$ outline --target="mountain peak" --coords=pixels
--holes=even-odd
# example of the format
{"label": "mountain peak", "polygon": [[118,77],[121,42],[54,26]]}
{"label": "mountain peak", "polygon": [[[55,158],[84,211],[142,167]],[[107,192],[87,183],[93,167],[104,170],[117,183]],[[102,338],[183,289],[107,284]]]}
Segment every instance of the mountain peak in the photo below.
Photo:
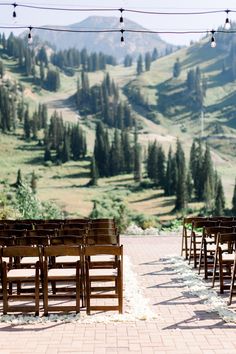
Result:
{"label": "mountain peak", "polygon": [[[90,52],[103,52],[104,54],[113,55],[119,62],[125,55],[129,54],[135,57],[139,54],[143,54],[156,48],[160,54],[164,54],[168,50],[175,50],[176,46],[167,43],[160,38],[158,34],[134,33],[124,33],[125,41],[125,48],[120,48],[120,33],[103,33],[105,32],[97,33],[85,33],[54,32],[52,31],[38,30],[34,32],[42,41],[49,42],[59,50],[67,49],[73,47],[80,50],[86,48]],[[89,30],[94,29],[98,30],[101,29],[119,29],[119,18],[111,16],[90,16],[80,22],[63,27],[67,29]],[[126,29],[144,30],[145,28],[135,22],[125,18],[125,25]]]}

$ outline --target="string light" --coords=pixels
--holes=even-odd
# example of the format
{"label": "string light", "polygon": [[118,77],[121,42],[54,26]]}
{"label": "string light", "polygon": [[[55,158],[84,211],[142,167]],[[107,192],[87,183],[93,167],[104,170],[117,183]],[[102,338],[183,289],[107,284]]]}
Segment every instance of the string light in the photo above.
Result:
{"label": "string light", "polygon": [[227,30],[229,30],[231,28],[231,24],[229,18],[228,17],[228,13],[231,11],[227,9],[226,11],[225,9],[225,11],[227,15],[225,22],[224,28]]}
{"label": "string light", "polygon": [[122,8],[119,9],[119,10],[121,14],[120,19],[120,25],[119,23],[120,27],[120,28],[124,28],[124,24],[123,13],[124,9]]}
{"label": "string light", "polygon": [[211,48],[215,48],[216,47],[216,43],[214,35],[215,34],[215,30],[212,30],[211,33],[212,33],[211,40]]}
{"label": "string light", "polygon": [[121,34],[121,37],[120,42],[121,40],[120,44],[122,48],[123,47],[125,46],[125,42],[123,34],[124,33],[124,29],[122,29],[120,30]]}
{"label": "string light", "polygon": [[31,45],[33,41],[32,34],[31,30],[32,32],[32,28],[30,25],[29,29],[28,38],[28,44]]}
{"label": "string light", "polygon": [[13,6],[13,18],[15,19],[17,17],[16,12],[16,10],[15,10],[17,6],[17,4],[16,3],[12,4]]}

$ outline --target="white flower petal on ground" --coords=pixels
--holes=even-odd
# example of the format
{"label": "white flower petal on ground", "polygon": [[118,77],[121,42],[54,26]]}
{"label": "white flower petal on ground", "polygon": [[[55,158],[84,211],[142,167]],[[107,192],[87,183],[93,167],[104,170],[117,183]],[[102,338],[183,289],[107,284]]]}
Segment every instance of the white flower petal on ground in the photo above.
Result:
{"label": "white flower petal on ground", "polygon": [[201,277],[194,272],[186,261],[182,257],[178,256],[169,256],[164,259],[162,263],[171,264],[173,269],[177,275],[177,278],[181,280],[182,279],[184,285],[188,287],[188,292],[193,295],[197,296],[204,301],[204,302],[209,308],[208,312],[217,312],[218,314],[225,322],[236,323],[236,314],[234,311],[227,307],[227,301],[219,296],[215,290],[211,289],[202,281]]}

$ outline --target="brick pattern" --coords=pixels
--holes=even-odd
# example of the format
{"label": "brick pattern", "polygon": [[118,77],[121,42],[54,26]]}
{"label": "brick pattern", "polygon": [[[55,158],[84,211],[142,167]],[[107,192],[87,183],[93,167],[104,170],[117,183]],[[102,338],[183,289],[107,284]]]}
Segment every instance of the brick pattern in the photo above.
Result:
{"label": "brick pattern", "polygon": [[44,353],[48,354],[85,353],[101,354],[132,353],[185,354],[193,353],[200,354],[230,354],[236,353],[236,346],[235,335],[236,325],[224,323],[216,314],[207,312],[207,308],[199,299],[188,294],[182,283],[177,279],[169,264],[163,264],[161,257],[173,254],[180,254],[181,235],[167,235],[154,237],[122,237],[125,253],[130,257],[146,298],[148,298],[153,311],[157,314],[157,319],[153,321],[138,321],[130,323],[95,323],[91,324],[71,323],[62,324],[58,323],[49,323],[42,325],[29,325],[17,326],[0,323],[0,354]]}

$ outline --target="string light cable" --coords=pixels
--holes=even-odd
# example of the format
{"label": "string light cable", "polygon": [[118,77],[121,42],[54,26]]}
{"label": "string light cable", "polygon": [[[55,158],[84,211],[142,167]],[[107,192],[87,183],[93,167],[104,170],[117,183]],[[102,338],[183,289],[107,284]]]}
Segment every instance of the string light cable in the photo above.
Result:
{"label": "string light cable", "polygon": [[229,12],[236,12],[236,9],[219,9],[192,11],[153,11],[137,9],[127,8],[105,8],[99,7],[101,8],[93,8],[71,7],[73,6],[67,7],[49,6],[32,4],[26,3],[12,3],[0,2],[0,6],[14,6],[14,8],[18,7],[27,8],[38,10],[66,11],[90,12],[111,11],[123,11],[135,13],[154,15],[205,15],[210,14],[225,13],[228,15]]}
{"label": "string light cable", "polygon": [[[12,3],[0,2],[0,6],[13,6],[13,18],[16,18],[16,7],[28,8],[38,10],[66,11],[89,12],[98,12],[119,11],[120,15],[119,25],[120,29],[75,29],[46,26],[0,26],[1,29],[29,29],[28,38],[29,45],[32,43],[32,29],[40,30],[75,33],[108,33],[121,32],[121,46],[125,46],[124,35],[124,31],[127,33],[172,34],[180,35],[183,34],[207,34],[211,33],[211,47],[216,47],[215,33],[236,33],[236,30],[231,30],[231,23],[229,17],[229,13],[236,13],[236,9],[212,9],[193,11],[154,11],[126,8],[92,8],[64,7],[39,5],[26,3]],[[123,16],[124,12],[137,13],[151,15],[200,15],[205,15],[221,13],[225,13],[226,17],[223,30],[191,30],[174,31],[168,30],[168,31],[141,29],[137,30],[133,29],[124,29],[124,18]]]}

